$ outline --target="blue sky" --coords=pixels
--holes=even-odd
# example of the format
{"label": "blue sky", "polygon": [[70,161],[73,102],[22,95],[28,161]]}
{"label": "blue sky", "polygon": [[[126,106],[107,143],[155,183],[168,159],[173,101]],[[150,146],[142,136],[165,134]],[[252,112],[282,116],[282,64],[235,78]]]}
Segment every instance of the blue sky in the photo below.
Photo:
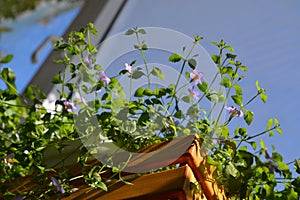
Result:
{"label": "blue sky", "polygon": [[256,92],[255,81],[258,80],[261,86],[266,89],[269,97],[268,102],[264,105],[259,99],[249,106],[250,110],[254,111],[255,115],[253,123],[249,129],[249,134],[255,134],[265,129],[267,120],[276,117],[279,121],[283,130],[283,136],[276,134],[273,138],[263,137],[269,148],[273,143],[276,147],[276,150],[284,155],[284,160],[288,162],[300,157],[300,147],[298,143],[300,136],[298,125],[300,118],[300,109],[298,104],[300,99],[300,69],[298,60],[300,57],[300,42],[299,38],[300,32],[300,16],[299,12],[300,5],[300,1],[293,0],[285,1],[281,0],[267,1],[241,1],[237,0],[221,1],[215,0],[205,1],[193,0],[183,1],[179,0],[165,1],[156,0],[148,1],[130,0],[120,17],[113,28],[111,35],[135,26],[144,27],[163,27],[173,29],[179,31],[192,37],[194,33],[204,37],[204,41],[200,44],[210,53],[217,53],[217,49],[209,42],[224,39],[227,43],[235,48],[238,57],[249,70],[241,84],[244,88],[245,99],[251,98]]}
{"label": "blue sky", "polygon": [[[12,28],[11,32],[4,33],[0,34],[0,51],[14,55],[14,59],[9,63],[8,67],[12,68],[15,72],[17,77],[16,84],[19,91],[22,91],[43,62],[52,49],[52,44],[50,43],[46,45],[38,55],[38,62],[33,64],[31,61],[31,55],[47,37],[51,35],[62,36],[69,24],[78,13],[79,9],[74,9],[61,13],[56,13],[59,9],[54,6],[50,7],[46,5],[43,5],[38,8],[35,13],[25,13],[15,20],[3,20],[1,25]],[[49,24],[40,22],[46,20],[50,18]],[[1,87],[4,83],[0,83]]]}
{"label": "blue sky", "polygon": [[[277,150],[284,155],[284,160],[288,162],[300,157],[300,147],[298,143],[300,136],[298,128],[300,108],[298,104],[300,99],[300,69],[298,60],[300,56],[300,16],[299,11],[300,1],[294,0],[274,0],[262,1],[256,0],[248,1],[230,0],[226,1],[214,0],[207,1],[199,0],[190,0],[186,1],[178,0],[130,0],[113,27],[110,36],[135,26],[144,27],[162,27],[172,29],[183,33],[191,37],[195,34],[199,34],[205,38],[201,45],[210,53],[218,53],[210,42],[222,39],[235,48],[239,59],[248,67],[249,71],[242,83],[246,100],[256,93],[255,81],[259,80],[261,86],[266,89],[269,97],[268,102],[264,104],[258,100],[249,107],[255,114],[254,122],[249,130],[251,135],[265,129],[267,120],[275,117],[280,121],[283,132],[282,137],[276,134],[273,138],[263,137],[269,146],[274,144]],[[49,46],[41,56],[38,64],[32,65],[30,61],[31,54],[48,34],[62,35],[67,25],[76,14],[76,9],[52,18],[51,23],[47,25],[35,23],[39,17],[43,16],[43,12],[36,16],[26,15],[16,21],[6,23],[13,26],[14,30],[8,34],[2,34],[0,38],[0,50],[15,55],[14,61],[9,65],[17,72],[17,86],[21,91],[52,48]]]}

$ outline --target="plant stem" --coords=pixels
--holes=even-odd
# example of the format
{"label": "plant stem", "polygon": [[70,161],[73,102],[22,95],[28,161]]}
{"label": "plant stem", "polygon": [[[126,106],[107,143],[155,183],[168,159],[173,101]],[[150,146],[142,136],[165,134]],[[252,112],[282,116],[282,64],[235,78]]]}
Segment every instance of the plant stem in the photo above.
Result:
{"label": "plant stem", "polygon": [[148,88],[150,88],[150,77],[149,70],[147,64],[147,63],[144,52],[141,48],[141,44],[140,39],[137,31],[135,34],[136,36],[139,48],[139,50],[141,53],[142,58],[145,66],[147,79],[148,83]]}
{"label": "plant stem", "polygon": [[280,126],[275,126],[271,128],[260,133],[254,135],[246,138],[248,140],[255,138],[269,132],[270,131],[271,131],[279,127]]}
{"label": "plant stem", "polygon": [[256,95],[249,100],[243,107],[244,108],[253,101],[256,97],[260,95],[260,94],[259,90]]}

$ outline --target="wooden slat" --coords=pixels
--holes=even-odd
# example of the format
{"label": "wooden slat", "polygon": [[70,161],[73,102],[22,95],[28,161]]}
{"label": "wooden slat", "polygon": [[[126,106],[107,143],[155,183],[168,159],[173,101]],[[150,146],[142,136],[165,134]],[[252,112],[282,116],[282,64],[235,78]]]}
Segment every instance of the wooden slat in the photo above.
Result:
{"label": "wooden slat", "polygon": [[[104,192],[100,190],[95,190],[87,193],[83,196],[76,192],[64,200],[78,199],[81,198],[88,200],[96,199],[97,200],[104,200],[137,199],[150,199],[156,197],[159,199],[171,199],[176,197],[176,199],[182,199],[193,200],[193,191],[190,190],[189,183],[196,181],[192,171],[188,165],[183,166],[178,168],[151,174],[147,174],[137,178],[135,180],[131,181],[132,185],[127,184],[120,182],[113,184],[109,187],[109,192]],[[206,199],[205,197],[200,199]]]}
{"label": "wooden slat", "polygon": [[[217,199],[227,199],[224,192],[223,188],[219,188],[212,177],[213,167],[208,165],[202,156],[201,158],[199,137],[196,135],[190,135],[188,136],[180,137],[175,139],[170,142],[162,142],[142,149],[139,153],[134,155],[128,164],[129,171],[138,170],[151,170],[170,165],[179,164],[183,167],[177,169],[183,169],[184,166],[187,171],[188,175],[178,174],[176,175],[176,169],[159,172],[152,174],[146,174],[134,180],[135,186],[127,185],[120,183],[114,184],[109,186],[111,192],[107,193],[87,186],[83,178],[81,178],[71,182],[71,185],[80,189],[70,195],[72,196],[64,199],[117,199],[123,195],[128,199],[132,198],[135,199],[141,196],[146,199],[154,195],[159,199],[163,199],[165,195],[169,195],[171,200],[176,194],[179,200],[184,193],[184,196],[190,196],[186,192],[187,190],[184,185],[186,180],[193,180],[200,183],[203,192],[206,199],[212,200]],[[38,186],[30,181],[30,177],[17,179],[24,184],[17,188],[23,191],[27,191],[34,187]],[[81,174],[81,166],[77,164],[69,167],[72,175],[77,176]],[[115,154],[113,159],[120,162],[127,156]],[[91,165],[100,165],[102,164],[96,159],[87,161]],[[103,178],[112,175],[108,170],[107,174],[102,174]],[[121,174],[123,175],[133,174],[125,171]],[[183,154],[179,151],[186,148],[185,152]],[[201,195],[195,199],[204,199]],[[171,175],[167,173],[175,173],[175,175]],[[49,178],[54,174],[49,174]],[[16,193],[16,190],[11,191]]]}

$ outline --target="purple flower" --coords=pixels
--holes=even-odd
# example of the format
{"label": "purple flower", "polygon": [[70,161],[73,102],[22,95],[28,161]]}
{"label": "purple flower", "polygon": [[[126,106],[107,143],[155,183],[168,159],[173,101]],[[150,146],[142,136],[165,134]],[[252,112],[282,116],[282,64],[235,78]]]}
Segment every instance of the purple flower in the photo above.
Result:
{"label": "purple flower", "polygon": [[200,92],[195,90],[192,88],[193,89],[188,89],[189,93],[189,96],[193,97],[195,100],[199,100],[200,94]]}
{"label": "purple flower", "polygon": [[131,75],[132,71],[132,66],[127,63],[125,63],[125,68]]}
{"label": "purple flower", "polygon": [[86,106],[87,106],[87,103],[85,99],[77,92],[75,93],[76,103],[78,104],[82,104]]}
{"label": "purple flower", "polygon": [[199,84],[203,84],[202,83],[201,79],[203,78],[203,74],[202,73],[197,70],[199,69],[194,69],[193,72],[190,73],[190,78],[194,81],[192,82],[196,85]]}
{"label": "purple flower", "polygon": [[53,184],[58,190],[60,192],[63,194],[65,193],[65,191],[58,181],[55,177],[51,177],[51,180]]}
{"label": "purple flower", "polygon": [[237,109],[237,108],[233,106],[227,107],[229,106],[225,106],[225,109],[229,111],[231,115],[232,116],[236,116],[237,115],[239,117],[243,117],[244,114],[243,111]]}
{"label": "purple flower", "polygon": [[74,112],[75,108],[76,109],[75,105],[71,102],[70,102],[67,100],[63,98],[61,101],[63,102],[64,106],[65,109],[69,112]]}
{"label": "purple flower", "polygon": [[104,82],[103,83],[107,86],[110,82],[111,81],[109,77],[107,77],[105,73],[103,72],[105,71],[100,71],[100,80]]}
{"label": "purple flower", "polygon": [[265,158],[267,159],[271,159],[271,158],[268,152],[267,151],[266,149],[265,151]]}
{"label": "purple flower", "polygon": [[91,68],[92,64],[92,57],[90,54],[87,56],[86,57],[84,60],[84,61],[88,68]]}

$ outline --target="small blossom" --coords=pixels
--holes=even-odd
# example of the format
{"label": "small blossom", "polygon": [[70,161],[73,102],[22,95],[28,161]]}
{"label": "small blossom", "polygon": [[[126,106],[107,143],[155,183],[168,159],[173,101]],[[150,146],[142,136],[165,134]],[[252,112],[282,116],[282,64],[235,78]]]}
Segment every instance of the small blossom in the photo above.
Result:
{"label": "small blossom", "polygon": [[265,152],[265,158],[270,160],[271,158],[268,152],[267,151],[266,149]]}
{"label": "small blossom", "polygon": [[92,64],[92,57],[90,54],[87,56],[86,57],[84,60],[84,61],[88,68],[91,68]]}
{"label": "small blossom", "polygon": [[125,68],[131,75],[132,71],[132,66],[127,63],[125,63]]}
{"label": "small blossom", "polygon": [[233,106],[227,107],[229,106],[225,106],[225,109],[229,111],[232,117],[233,116],[237,115],[239,117],[243,117],[244,114],[243,111],[237,109],[237,108]]}
{"label": "small blossom", "polygon": [[59,182],[55,177],[51,177],[51,180],[53,184],[58,190],[60,192],[63,194],[65,193],[65,191],[62,186],[61,186]]}
{"label": "small blossom", "polygon": [[203,78],[203,74],[202,73],[197,70],[199,69],[194,69],[193,72],[190,73],[190,78],[194,81],[192,82],[196,85],[199,84],[203,84],[202,83],[201,79]]}
{"label": "small blossom", "polygon": [[13,166],[13,161],[14,163],[13,159],[15,156],[15,154],[13,153],[9,154],[4,160],[5,163],[8,167],[9,165],[10,170]]}
{"label": "small blossom", "polygon": [[71,102],[70,102],[67,100],[63,98],[62,101],[66,110],[69,112],[74,112],[76,108],[74,104]]}
{"label": "small blossom", "polygon": [[56,95],[52,93],[50,93],[47,98],[47,100],[46,98],[43,102],[43,107],[46,108],[47,112],[54,113],[55,113],[55,109],[56,105],[55,103],[57,99]]}
{"label": "small blossom", "polygon": [[189,93],[189,96],[193,97],[195,100],[199,100],[200,94],[200,92],[195,90],[192,88],[193,89],[188,89]]}
{"label": "small blossom", "polygon": [[105,85],[108,85],[110,82],[111,81],[109,77],[107,77],[105,73],[103,72],[105,71],[100,71],[100,80],[103,81]]}
{"label": "small blossom", "polygon": [[83,105],[87,106],[86,100],[77,92],[75,94],[75,99],[77,104],[83,104]]}

